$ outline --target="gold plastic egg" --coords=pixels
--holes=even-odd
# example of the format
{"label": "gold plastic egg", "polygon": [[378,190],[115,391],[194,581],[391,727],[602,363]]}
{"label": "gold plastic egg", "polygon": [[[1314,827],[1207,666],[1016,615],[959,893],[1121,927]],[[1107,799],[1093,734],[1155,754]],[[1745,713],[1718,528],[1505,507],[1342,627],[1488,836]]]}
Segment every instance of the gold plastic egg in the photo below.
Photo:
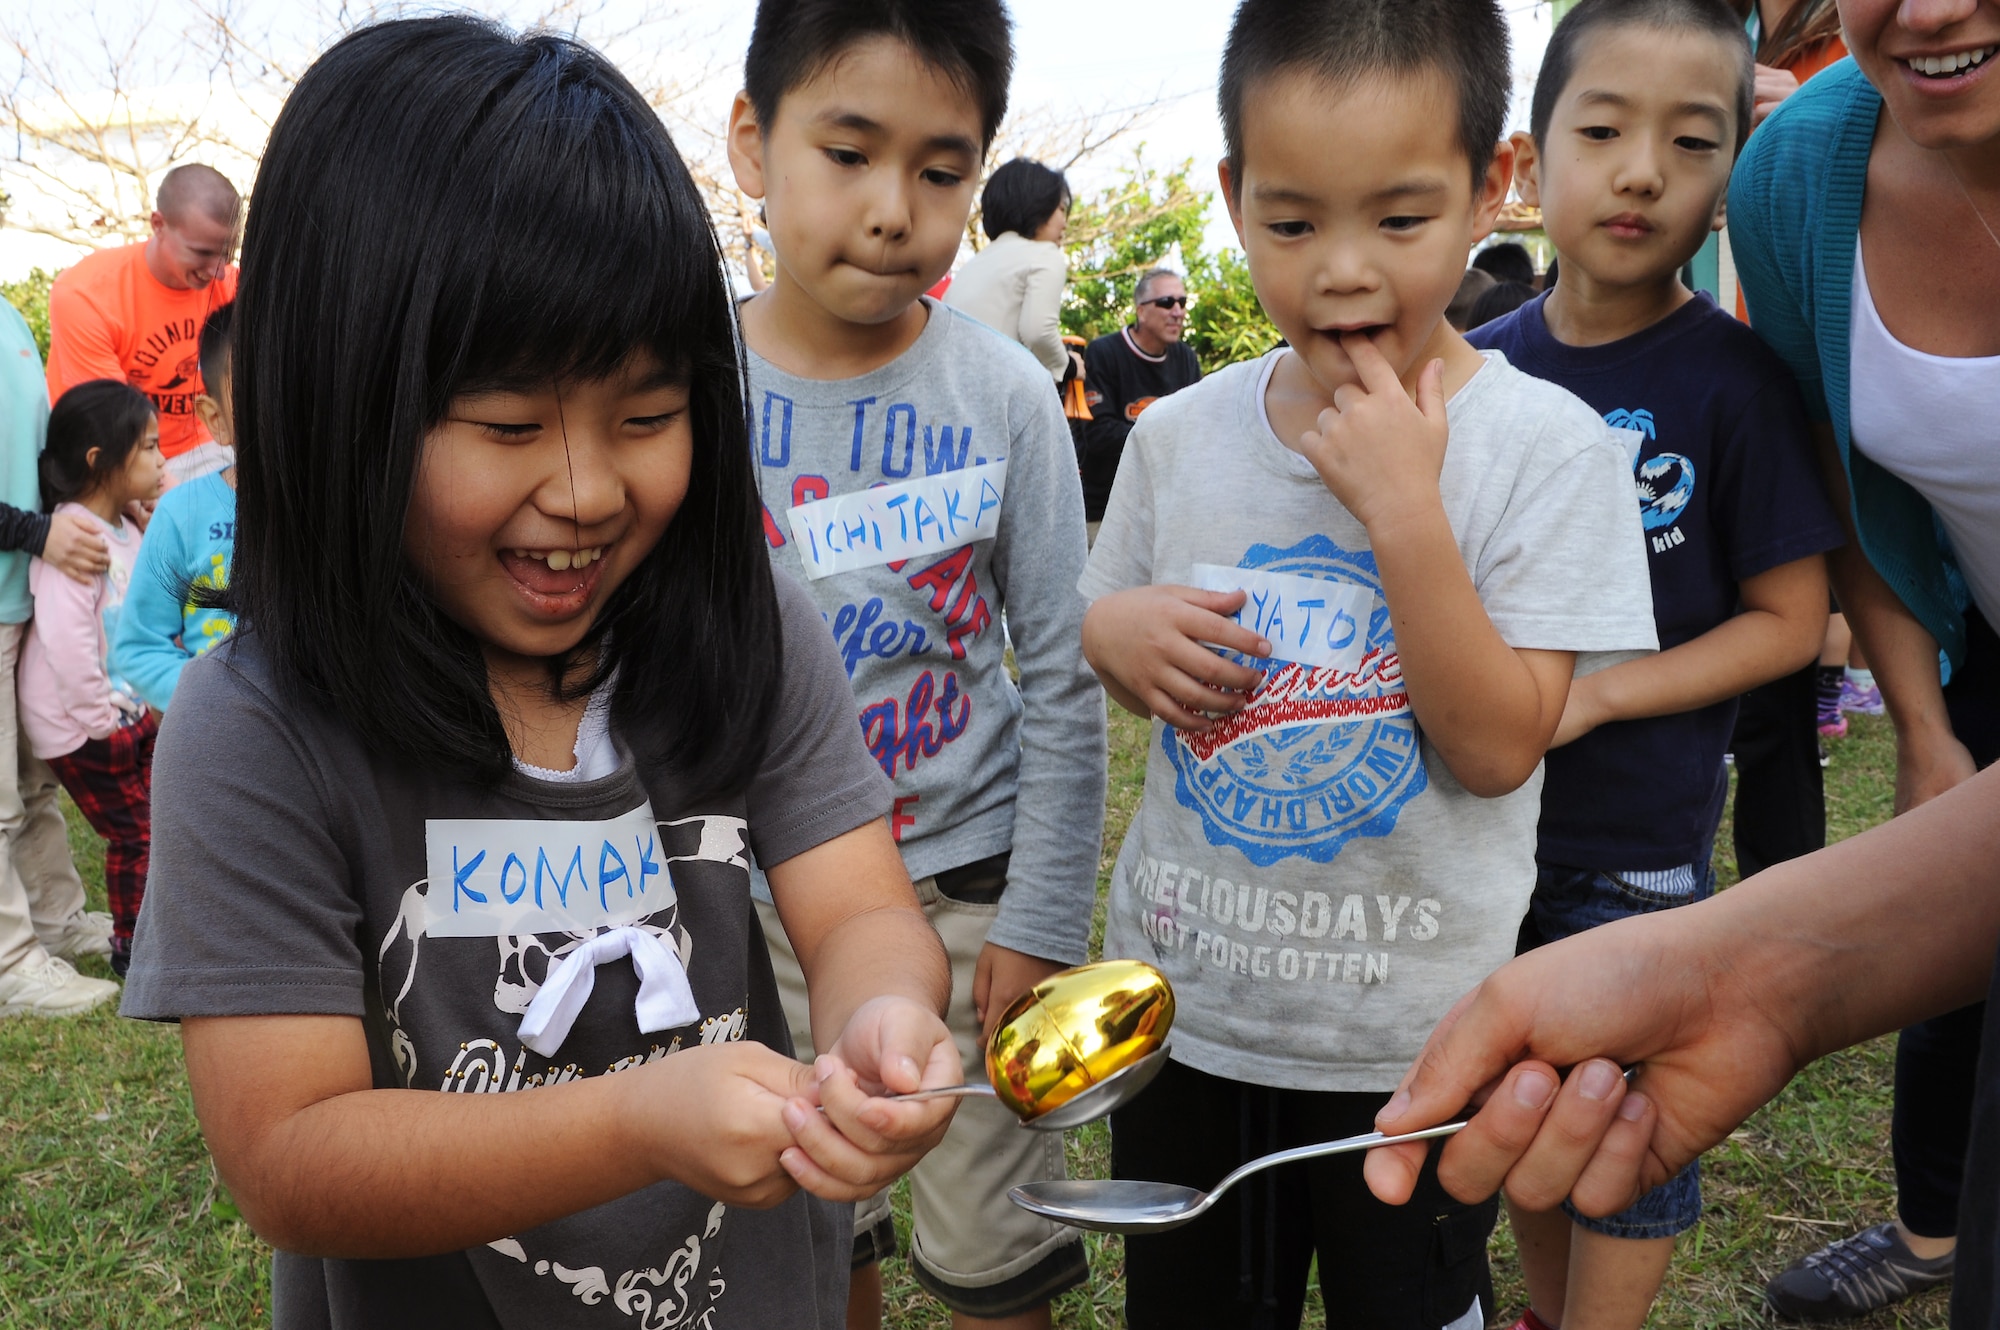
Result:
{"label": "gold plastic egg", "polygon": [[1174,996],[1166,979],[1155,967],[1137,960],[1107,960],[1061,971],[1020,996],[1005,1011],[987,1046],[987,1075],[1000,1100],[1026,1123],[1054,1110],[1086,1089],[1161,1047],[1174,1018]]}

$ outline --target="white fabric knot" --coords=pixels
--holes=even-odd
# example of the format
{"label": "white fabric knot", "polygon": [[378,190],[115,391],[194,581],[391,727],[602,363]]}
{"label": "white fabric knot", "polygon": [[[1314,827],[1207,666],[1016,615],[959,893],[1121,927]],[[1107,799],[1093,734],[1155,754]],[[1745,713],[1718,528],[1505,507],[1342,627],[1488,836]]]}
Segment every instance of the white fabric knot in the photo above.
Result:
{"label": "white fabric knot", "polygon": [[691,1024],[701,1019],[685,969],[676,951],[651,932],[629,925],[590,937],[567,956],[547,975],[520,1022],[518,1033],[522,1044],[545,1058],[553,1058],[594,990],[596,966],[630,955],[641,983],[634,1006],[639,1030],[650,1033]]}

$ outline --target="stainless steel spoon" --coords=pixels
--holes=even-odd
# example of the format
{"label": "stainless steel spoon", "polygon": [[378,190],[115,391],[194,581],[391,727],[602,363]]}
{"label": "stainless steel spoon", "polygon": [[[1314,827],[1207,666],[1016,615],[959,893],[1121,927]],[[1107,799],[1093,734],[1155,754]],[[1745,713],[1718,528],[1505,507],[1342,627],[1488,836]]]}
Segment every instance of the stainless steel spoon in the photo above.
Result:
{"label": "stainless steel spoon", "polygon": [[[1164,1231],[1188,1223],[1210,1208],[1223,1193],[1247,1176],[1278,1165],[1388,1145],[1450,1136],[1468,1125],[1464,1118],[1413,1132],[1391,1135],[1375,1132],[1279,1151],[1248,1161],[1224,1177],[1214,1188],[1206,1193],[1191,1187],[1162,1182],[1118,1179],[1075,1179],[1024,1184],[1010,1188],[1009,1197],[1020,1207],[1063,1224],[1090,1230],[1123,1234]],[[1644,1064],[1626,1066],[1622,1075],[1628,1086],[1634,1083]]]}
{"label": "stainless steel spoon", "polygon": [[[1037,1117],[1024,1120],[1022,1125],[1036,1130],[1057,1131],[1086,1124],[1106,1116],[1135,1097],[1159,1074],[1167,1062],[1168,1048],[1163,1046],[1081,1091],[1058,1107]],[[917,1101],[944,1098],[982,1097],[998,1098],[992,1086],[984,1083],[969,1083],[881,1097],[892,1100]]]}
{"label": "stainless steel spoon", "polygon": [[1424,1140],[1451,1135],[1467,1125],[1462,1119],[1413,1132],[1392,1135],[1376,1132],[1275,1152],[1249,1161],[1228,1174],[1209,1192],[1165,1182],[1117,1179],[1077,1179],[1039,1182],[1014,1186],[1008,1193],[1016,1205],[1062,1224],[1090,1230],[1124,1234],[1164,1231],[1189,1223],[1212,1206],[1223,1193],[1247,1176],[1278,1165],[1402,1142]]}

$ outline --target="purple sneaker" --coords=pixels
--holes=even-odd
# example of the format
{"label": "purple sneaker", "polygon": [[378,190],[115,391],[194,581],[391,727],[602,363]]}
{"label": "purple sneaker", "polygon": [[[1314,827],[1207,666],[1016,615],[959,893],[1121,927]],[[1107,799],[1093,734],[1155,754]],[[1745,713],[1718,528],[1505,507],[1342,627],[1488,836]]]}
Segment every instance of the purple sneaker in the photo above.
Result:
{"label": "purple sneaker", "polygon": [[1817,713],[1817,733],[1823,739],[1832,739],[1843,738],[1848,734],[1849,728],[1848,721],[1836,702],[1831,703],[1822,698]]}
{"label": "purple sneaker", "polygon": [[1843,679],[1838,700],[1838,707],[1841,712],[1866,715],[1880,715],[1884,713],[1884,704],[1878,687],[1857,688],[1852,681]]}

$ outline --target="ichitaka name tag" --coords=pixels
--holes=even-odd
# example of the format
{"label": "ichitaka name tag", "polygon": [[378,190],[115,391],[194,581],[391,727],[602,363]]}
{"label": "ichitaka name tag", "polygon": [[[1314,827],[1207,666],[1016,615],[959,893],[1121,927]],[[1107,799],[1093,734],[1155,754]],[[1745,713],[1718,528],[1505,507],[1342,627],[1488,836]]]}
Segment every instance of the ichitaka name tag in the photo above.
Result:
{"label": "ichitaka name tag", "polygon": [[671,906],[677,899],[658,842],[658,831],[650,804],[646,803],[617,818],[595,821],[548,821],[505,819],[431,819],[426,822],[427,871],[426,930],[429,936],[490,937],[559,932],[580,933],[628,924]]}
{"label": "ichitaka name tag", "polygon": [[1245,591],[1246,602],[1232,618],[1271,641],[1274,659],[1353,673],[1363,663],[1375,593],[1369,588],[1355,584],[1247,568],[1198,563],[1193,566],[1192,585],[1205,591]]}
{"label": "ichitaka name tag", "polygon": [[1006,461],[1002,460],[826,498],[788,509],[788,518],[807,579],[815,580],[839,573],[896,562],[928,554],[949,552],[975,541],[992,539],[997,533],[1006,480]]}

